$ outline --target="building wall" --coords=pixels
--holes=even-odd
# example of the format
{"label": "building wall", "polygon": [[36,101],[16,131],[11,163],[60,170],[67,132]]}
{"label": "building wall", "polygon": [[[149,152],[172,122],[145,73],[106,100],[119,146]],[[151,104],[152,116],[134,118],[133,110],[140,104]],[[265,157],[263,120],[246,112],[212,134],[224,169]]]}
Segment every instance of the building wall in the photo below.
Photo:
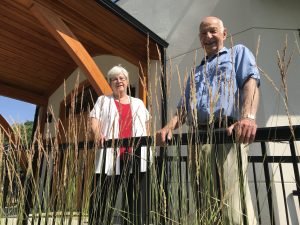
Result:
{"label": "building wall", "polygon": [[[168,114],[169,119],[174,113],[177,103],[183,90],[185,78],[195,64],[199,63],[203,56],[198,37],[200,19],[205,16],[212,15],[220,17],[228,29],[229,37],[226,43],[226,47],[240,43],[250,48],[257,57],[257,64],[261,70],[260,103],[257,119],[258,127],[289,125],[289,115],[292,125],[300,124],[300,105],[298,99],[300,95],[299,83],[300,79],[299,73],[300,69],[300,34],[298,30],[300,26],[300,0],[213,0],[209,1],[203,0],[155,0],[151,1],[143,0],[119,0],[118,5],[127,11],[167,41],[169,45],[167,52],[167,71],[166,75],[168,86],[167,98]],[[286,191],[286,196],[283,195],[278,163],[270,163],[269,166],[274,189],[273,193],[275,201],[275,217],[278,224],[285,224],[284,198],[287,200],[290,224],[298,224],[300,212],[299,205],[296,198],[291,193],[296,190],[295,179],[291,174],[292,169],[290,165],[282,164]],[[292,57],[287,71],[288,103],[285,99],[278,62],[278,53],[282,58],[285,43],[287,43],[285,63]],[[262,218],[267,224],[268,209],[264,177],[262,165],[257,165],[257,171],[259,184],[259,196],[265,200],[260,206],[263,211]],[[290,155],[288,144],[269,143],[267,150],[269,155]],[[251,145],[249,155],[261,155],[259,143]],[[253,195],[254,189],[252,165],[248,170],[250,188]],[[296,149],[299,155],[299,143],[296,143]],[[254,203],[256,197],[252,196]]]}

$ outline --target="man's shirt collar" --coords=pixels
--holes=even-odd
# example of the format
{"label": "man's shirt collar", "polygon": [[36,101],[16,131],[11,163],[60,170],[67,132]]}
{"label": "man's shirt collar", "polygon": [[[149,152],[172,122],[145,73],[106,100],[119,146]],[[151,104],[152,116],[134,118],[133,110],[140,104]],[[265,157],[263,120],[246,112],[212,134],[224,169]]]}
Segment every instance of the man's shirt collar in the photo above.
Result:
{"label": "man's shirt collar", "polygon": [[210,62],[211,61],[218,56],[220,56],[228,52],[228,49],[225,47],[223,47],[218,53],[210,57],[206,56],[207,57],[203,58],[200,64],[200,66],[203,66],[206,62]]}

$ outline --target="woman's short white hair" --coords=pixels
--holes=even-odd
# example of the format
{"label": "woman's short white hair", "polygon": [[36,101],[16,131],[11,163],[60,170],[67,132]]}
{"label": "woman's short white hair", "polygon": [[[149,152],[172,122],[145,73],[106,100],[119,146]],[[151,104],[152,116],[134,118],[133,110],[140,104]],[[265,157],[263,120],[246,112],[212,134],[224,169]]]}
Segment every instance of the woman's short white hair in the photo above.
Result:
{"label": "woman's short white hair", "polygon": [[129,80],[129,74],[127,70],[123,67],[121,65],[115,66],[110,69],[107,74],[107,78],[110,83],[111,79],[112,79],[121,74],[122,74],[127,78],[125,79]]}

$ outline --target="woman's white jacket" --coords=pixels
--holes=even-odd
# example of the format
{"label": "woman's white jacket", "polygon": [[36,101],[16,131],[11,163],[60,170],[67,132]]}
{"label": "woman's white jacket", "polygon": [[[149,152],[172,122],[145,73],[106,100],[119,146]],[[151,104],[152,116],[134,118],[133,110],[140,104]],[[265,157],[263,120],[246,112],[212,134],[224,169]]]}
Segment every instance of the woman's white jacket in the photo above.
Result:
{"label": "woman's white jacket", "polygon": [[[98,97],[93,109],[90,113],[90,117],[98,119],[101,129],[102,134],[105,135],[106,139],[117,139],[119,132],[119,116],[118,112],[113,96],[103,96]],[[149,113],[144,104],[140,99],[129,96],[132,115],[132,136],[135,137],[143,136],[147,136],[146,122],[148,122],[150,118]],[[120,163],[119,148],[107,148],[105,156],[105,169],[104,167],[105,174],[109,175],[120,174]],[[96,151],[95,162],[95,173],[102,173],[104,152],[104,149],[99,149]],[[147,167],[147,147],[145,146],[141,148],[141,167],[140,165],[141,172],[145,172]],[[152,158],[150,149],[149,147],[150,154],[150,158]],[[135,149],[133,146],[133,152]]]}

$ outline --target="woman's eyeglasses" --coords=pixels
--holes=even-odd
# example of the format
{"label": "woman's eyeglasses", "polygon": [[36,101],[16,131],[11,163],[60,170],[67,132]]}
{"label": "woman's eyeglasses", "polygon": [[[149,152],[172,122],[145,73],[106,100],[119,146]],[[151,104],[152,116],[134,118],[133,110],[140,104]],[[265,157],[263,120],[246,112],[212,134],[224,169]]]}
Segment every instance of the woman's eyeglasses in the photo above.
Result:
{"label": "woman's eyeglasses", "polygon": [[116,77],[111,79],[111,82],[116,82],[121,81],[121,82],[126,80],[126,77],[122,76],[118,77]]}

